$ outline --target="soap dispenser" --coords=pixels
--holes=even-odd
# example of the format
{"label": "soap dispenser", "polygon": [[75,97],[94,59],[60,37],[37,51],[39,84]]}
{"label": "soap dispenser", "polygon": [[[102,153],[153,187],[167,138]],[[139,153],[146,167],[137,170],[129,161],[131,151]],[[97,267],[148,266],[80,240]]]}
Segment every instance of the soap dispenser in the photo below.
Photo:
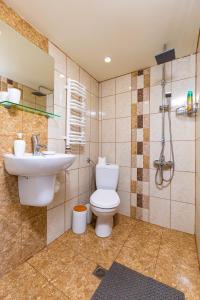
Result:
{"label": "soap dispenser", "polygon": [[23,134],[21,133],[17,133],[17,138],[14,142],[14,153],[16,157],[20,157],[24,155],[25,151],[25,141],[23,139]]}

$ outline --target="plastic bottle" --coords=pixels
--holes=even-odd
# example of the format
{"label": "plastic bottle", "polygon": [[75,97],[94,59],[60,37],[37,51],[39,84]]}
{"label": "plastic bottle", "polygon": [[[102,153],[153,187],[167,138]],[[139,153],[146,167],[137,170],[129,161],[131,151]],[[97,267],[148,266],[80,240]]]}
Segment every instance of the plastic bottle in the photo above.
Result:
{"label": "plastic bottle", "polygon": [[17,133],[17,138],[14,142],[14,153],[16,157],[20,157],[24,155],[25,151],[25,147],[26,145],[24,140],[23,139],[23,134],[21,133]]}
{"label": "plastic bottle", "polygon": [[192,91],[188,91],[187,96],[187,110],[188,112],[192,111],[193,107],[193,92]]}

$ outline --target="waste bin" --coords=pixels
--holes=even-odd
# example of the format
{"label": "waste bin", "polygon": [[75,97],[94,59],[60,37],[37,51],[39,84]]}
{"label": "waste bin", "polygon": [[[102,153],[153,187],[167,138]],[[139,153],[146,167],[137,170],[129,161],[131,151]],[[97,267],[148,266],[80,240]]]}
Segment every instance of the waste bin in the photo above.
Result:
{"label": "waste bin", "polygon": [[86,204],[87,210],[87,219],[86,217],[87,224],[90,224],[92,219],[92,212],[90,206],[90,204],[88,203]]}
{"label": "waste bin", "polygon": [[87,217],[87,207],[84,205],[78,205],[73,208],[73,215],[72,228],[73,232],[77,234],[81,234],[85,232],[86,231]]}

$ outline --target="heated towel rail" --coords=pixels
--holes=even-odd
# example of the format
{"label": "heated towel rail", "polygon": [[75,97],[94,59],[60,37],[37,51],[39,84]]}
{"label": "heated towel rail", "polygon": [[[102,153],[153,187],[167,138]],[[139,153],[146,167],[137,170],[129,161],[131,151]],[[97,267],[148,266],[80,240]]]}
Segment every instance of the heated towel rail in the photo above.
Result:
{"label": "heated towel rail", "polygon": [[87,97],[86,90],[85,86],[80,83],[76,80],[68,79],[67,84],[67,114],[66,143],[66,148],[70,148],[71,145],[84,145],[86,142],[85,134],[86,118],[86,99]]}

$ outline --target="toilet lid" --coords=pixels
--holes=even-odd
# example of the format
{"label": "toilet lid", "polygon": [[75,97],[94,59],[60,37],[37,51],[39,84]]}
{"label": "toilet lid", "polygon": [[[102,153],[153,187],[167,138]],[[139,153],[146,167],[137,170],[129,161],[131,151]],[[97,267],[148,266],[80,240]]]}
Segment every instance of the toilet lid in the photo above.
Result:
{"label": "toilet lid", "polygon": [[90,203],[95,206],[101,208],[112,208],[116,207],[120,204],[120,200],[118,194],[113,190],[108,190],[98,189],[91,195],[90,199]]}

